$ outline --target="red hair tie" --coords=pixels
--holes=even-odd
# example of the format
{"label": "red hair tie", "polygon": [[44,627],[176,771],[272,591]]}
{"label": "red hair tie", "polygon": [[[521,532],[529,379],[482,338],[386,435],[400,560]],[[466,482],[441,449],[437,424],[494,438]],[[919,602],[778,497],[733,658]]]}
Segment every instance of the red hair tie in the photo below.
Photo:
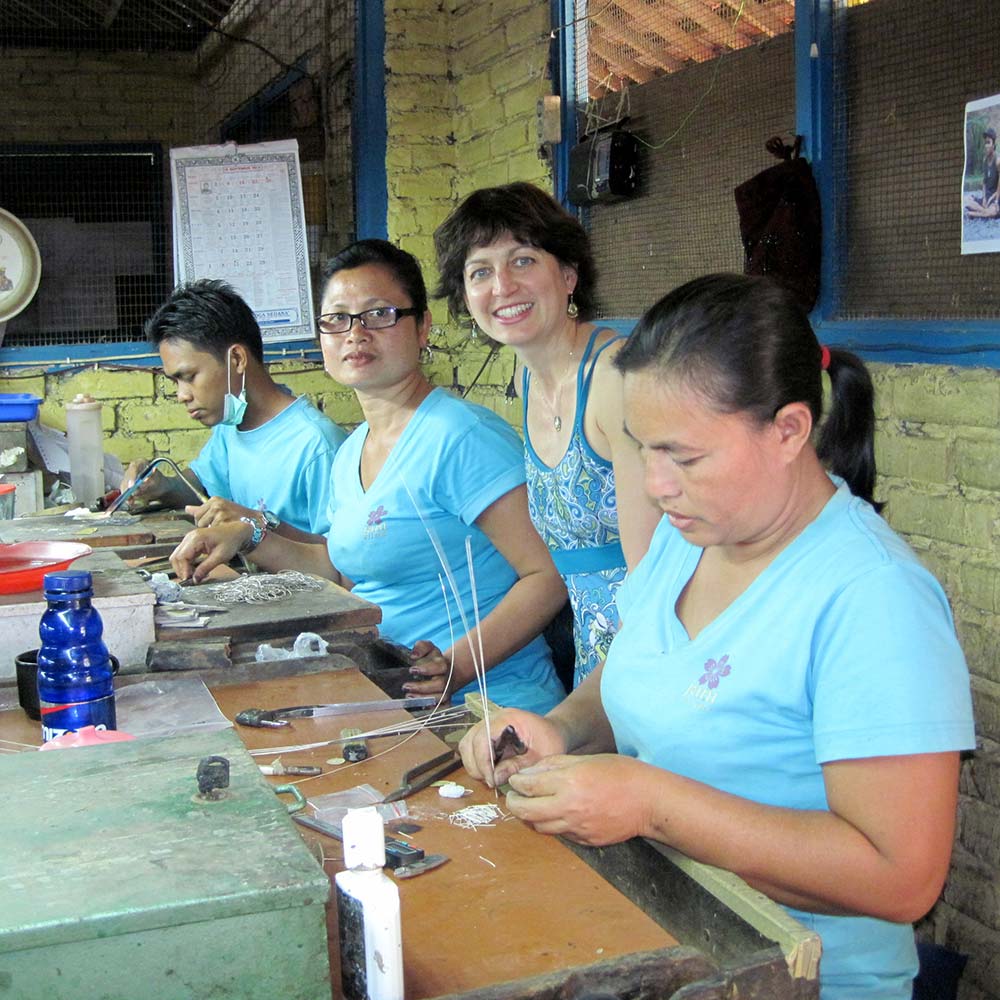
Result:
{"label": "red hair tie", "polygon": [[828,370],[831,359],[831,354],[829,348],[825,345],[821,345],[821,369],[824,371]]}

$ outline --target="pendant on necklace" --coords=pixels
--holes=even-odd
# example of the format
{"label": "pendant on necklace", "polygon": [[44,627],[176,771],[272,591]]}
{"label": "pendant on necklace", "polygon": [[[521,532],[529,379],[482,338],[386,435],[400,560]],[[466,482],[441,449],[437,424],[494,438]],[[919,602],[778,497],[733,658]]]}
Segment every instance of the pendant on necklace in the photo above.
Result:
{"label": "pendant on necklace", "polygon": [[562,423],[560,415],[554,415],[553,420],[553,426],[557,432],[561,431]]}

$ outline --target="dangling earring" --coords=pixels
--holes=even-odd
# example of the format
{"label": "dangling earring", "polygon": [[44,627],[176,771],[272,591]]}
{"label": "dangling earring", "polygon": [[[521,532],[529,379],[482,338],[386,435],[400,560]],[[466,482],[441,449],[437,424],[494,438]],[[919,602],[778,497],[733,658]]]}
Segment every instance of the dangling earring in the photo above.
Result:
{"label": "dangling earring", "polygon": [[568,303],[566,311],[569,318],[576,319],[579,314],[579,308],[575,302],[572,291],[569,295]]}
{"label": "dangling earring", "polygon": [[470,317],[469,334],[470,341],[478,341],[479,339],[480,330],[474,319]]}
{"label": "dangling earring", "polygon": [[433,352],[429,345],[424,344],[420,349],[419,356],[419,364],[429,364],[433,359]]}
{"label": "dangling earring", "polygon": [[504,395],[506,404],[511,405],[517,398],[517,390],[515,380],[517,362],[515,357],[510,379],[506,387]]}

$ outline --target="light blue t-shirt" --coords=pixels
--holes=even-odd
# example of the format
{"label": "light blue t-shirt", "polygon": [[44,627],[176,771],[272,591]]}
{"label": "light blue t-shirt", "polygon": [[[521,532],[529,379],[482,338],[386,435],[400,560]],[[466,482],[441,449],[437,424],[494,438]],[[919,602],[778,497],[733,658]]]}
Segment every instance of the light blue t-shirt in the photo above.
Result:
{"label": "light blue t-shirt", "polygon": [[322,535],[329,529],[328,512],[331,472],[334,456],[347,434],[314,406],[302,395],[265,424],[247,431],[223,424],[216,425],[199,455],[190,465],[208,495],[225,498],[252,509],[266,509],[300,530]]}
{"label": "light blue t-shirt", "polygon": [[[436,389],[419,405],[368,491],[361,487],[360,460],[369,425],[361,423],[338,452],[333,469],[335,487],[331,492],[328,549],[333,566],[355,583],[354,593],[382,608],[381,634],[407,647],[424,638],[445,651],[474,627],[473,589],[466,557],[466,539],[470,540],[479,618],[484,619],[503,599],[519,577],[475,521],[495,501],[524,483],[523,449],[515,430],[492,412]],[[487,672],[488,697],[498,704],[546,712],[564,697],[545,641],[540,636]],[[445,575],[428,532],[438,539],[459,591],[464,623],[446,579],[447,599],[439,578]],[[477,688],[474,681],[453,695],[456,702]]]}
{"label": "light blue t-shirt", "polygon": [[[758,803],[805,810],[827,810],[821,764],[836,760],[961,750],[975,746],[968,673],[943,590],[908,547],[868,505],[841,485],[819,515],[720,616],[690,640],[674,609],[704,550],[691,545],[665,519],[656,530],[649,551],[618,593],[623,626],[612,644],[602,679],[602,700],[620,752]],[[795,918],[822,935],[821,996],[825,1000],[909,1000],[917,963],[912,927],[870,918],[819,915],[786,908]]]}

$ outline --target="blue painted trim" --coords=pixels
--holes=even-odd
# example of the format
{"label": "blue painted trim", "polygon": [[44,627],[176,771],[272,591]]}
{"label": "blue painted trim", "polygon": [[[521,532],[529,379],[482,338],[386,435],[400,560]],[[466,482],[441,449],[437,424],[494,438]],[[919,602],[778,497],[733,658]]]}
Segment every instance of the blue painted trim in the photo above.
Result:
{"label": "blue painted trim", "polygon": [[838,236],[841,231],[836,221],[843,209],[837,202],[835,179],[844,175],[834,162],[833,103],[833,39],[830,0],[796,0],[795,17],[795,45],[796,111],[797,132],[804,136],[803,153],[810,161],[819,192],[823,213],[820,294],[813,313],[814,320],[834,315],[838,304],[835,300],[838,283]]}
{"label": "blue painted trim", "polygon": [[937,363],[964,366],[1000,367],[1000,322],[976,320],[844,320],[836,318],[841,307],[838,290],[844,284],[842,268],[846,259],[841,242],[846,231],[845,206],[838,196],[835,181],[845,176],[846,164],[837,159],[834,145],[847,149],[834,132],[835,111],[834,78],[834,27],[833,0],[796,0],[795,17],[796,98],[797,131],[805,137],[804,154],[810,159],[818,187],[823,211],[821,292],[810,318],[820,340],[830,345],[848,348],[867,361],[895,363]]}
{"label": "blue painted trim", "polygon": [[[821,343],[850,350],[865,360],[883,363],[937,363],[953,365],[1000,368],[1000,325],[990,321],[957,321],[840,320],[813,324]],[[616,317],[593,320],[598,325],[626,335],[630,334],[639,318]]]}
{"label": "blue painted trim", "polygon": [[[0,348],[0,370],[21,367],[42,367],[51,373],[67,368],[79,367],[102,358],[115,358],[104,363],[146,367],[160,367],[161,361],[159,354],[147,341],[66,345],[73,353],[60,355],[58,346],[47,346],[23,348]],[[314,340],[284,342],[281,346],[264,346],[265,361],[295,360],[299,358],[321,358],[321,351]]]}
{"label": "blue painted trim", "polygon": [[384,4],[378,0],[356,0],[355,99],[352,109],[352,140],[354,170],[355,230],[357,238],[387,238],[388,186],[386,167],[387,135],[387,120],[385,94],[385,21]]}
{"label": "blue painted trim", "polygon": [[562,141],[553,147],[553,163],[554,195],[565,207],[574,210],[566,201],[569,173],[569,155],[571,147],[576,144],[577,100],[574,66],[576,50],[576,29],[572,23],[575,17],[574,0],[551,0],[552,29],[556,29],[565,24],[566,28],[558,32],[550,59],[554,61],[558,71],[556,79],[556,92],[560,99],[560,112]]}

